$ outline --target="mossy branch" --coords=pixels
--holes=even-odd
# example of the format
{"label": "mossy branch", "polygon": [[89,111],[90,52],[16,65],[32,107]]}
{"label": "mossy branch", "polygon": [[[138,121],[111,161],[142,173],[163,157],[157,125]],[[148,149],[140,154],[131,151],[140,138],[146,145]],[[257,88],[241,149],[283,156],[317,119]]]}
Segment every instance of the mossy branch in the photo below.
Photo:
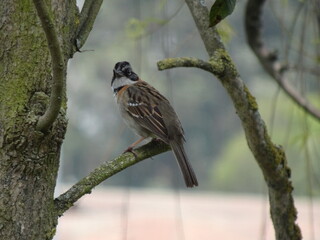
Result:
{"label": "mossy branch", "polygon": [[223,69],[215,62],[210,63],[200,59],[189,57],[181,57],[179,58],[169,58],[159,61],[157,64],[159,70],[164,70],[179,67],[190,67],[199,68],[205,71],[212,73],[216,75],[220,75],[223,71]]}
{"label": "mossy branch", "polygon": [[158,66],[160,70],[175,67],[198,67],[212,73],[218,78],[225,88],[231,99],[242,124],[246,137],[248,145],[261,169],[268,187],[271,215],[276,235],[277,240],[292,239],[296,240],[301,239],[300,227],[296,224],[297,214],[292,194],[293,188],[290,179],[290,170],[287,164],[285,153],[281,147],[274,144],[269,137],[266,126],[260,115],[257,102],[248,89],[240,77],[238,72],[232,60],[221,41],[218,32],[213,28],[208,28],[209,22],[209,11],[200,1],[190,0],[185,0],[193,17],[199,32],[210,58],[208,62],[191,58],[166,59],[159,62]]}
{"label": "mossy branch", "polygon": [[65,66],[63,57],[57,34],[53,21],[50,16],[48,8],[44,0],[33,0],[34,5],[36,9],[41,22],[42,27],[45,33],[51,57],[53,77],[52,82],[52,86],[50,98],[49,105],[44,114],[44,115],[39,118],[36,128],[40,131],[46,131],[53,123],[56,119],[59,113],[62,103],[63,89],[65,77]]}
{"label": "mossy branch", "polygon": [[141,161],[156,155],[170,150],[170,146],[160,141],[155,140],[134,150],[136,156],[132,153],[124,153],[110,161],[107,161],[94,170],[87,176],[74,185],[68,190],[55,199],[55,203],[57,215],[60,216],[71,207],[72,207],[74,203],[84,195],[90,193],[92,189],[103,181],[114,175],[119,172]]}
{"label": "mossy branch", "polygon": [[86,0],[80,13],[79,26],[76,32],[75,43],[77,50],[80,51],[80,50],[86,41],[93,27],[96,18],[100,9],[103,0]]}

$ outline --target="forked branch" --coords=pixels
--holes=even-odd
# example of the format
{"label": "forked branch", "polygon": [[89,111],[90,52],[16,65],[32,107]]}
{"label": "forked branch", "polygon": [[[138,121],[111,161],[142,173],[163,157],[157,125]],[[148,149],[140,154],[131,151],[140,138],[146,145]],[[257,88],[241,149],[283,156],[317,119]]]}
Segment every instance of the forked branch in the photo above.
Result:
{"label": "forked branch", "polygon": [[86,41],[93,27],[96,18],[102,4],[103,0],[86,0],[80,13],[79,26],[76,33],[75,42],[76,47],[78,51],[80,50]]}
{"label": "forked branch", "polygon": [[63,57],[57,34],[53,21],[50,16],[48,8],[44,0],[33,0],[34,6],[36,7],[37,13],[40,19],[42,27],[45,33],[51,57],[53,77],[52,82],[52,86],[50,98],[49,105],[44,114],[44,115],[39,118],[36,128],[40,131],[47,131],[56,119],[59,113],[61,106],[62,101],[63,89],[65,77],[65,66]]}
{"label": "forked branch", "polygon": [[[301,233],[299,227],[296,223],[297,215],[292,195],[293,188],[290,179],[290,170],[287,164],[285,153],[281,147],[273,143],[270,138],[265,124],[260,115],[257,103],[240,77],[238,72],[229,55],[225,49],[215,28],[208,28],[209,22],[209,12],[206,6],[202,5],[202,1],[192,0],[185,0],[193,17],[210,59],[207,63],[201,64],[197,61],[185,61],[186,67],[190,67],[192,62],[194,67],[206,66],[200,68],[206,70],[211,69],[206,65],[211,63],[212,72],[220,81],[228,93],[234,105],[236,111],[241,121],[246,137],[248,145],[260,167],[268,187],[271,213],[271,216],[276,234],[276,238],[280,240],[301,240]],[[181,58],[176,59],[166,59],[158,63],[159,69],[163,70],[167,68],[183,66]]]}

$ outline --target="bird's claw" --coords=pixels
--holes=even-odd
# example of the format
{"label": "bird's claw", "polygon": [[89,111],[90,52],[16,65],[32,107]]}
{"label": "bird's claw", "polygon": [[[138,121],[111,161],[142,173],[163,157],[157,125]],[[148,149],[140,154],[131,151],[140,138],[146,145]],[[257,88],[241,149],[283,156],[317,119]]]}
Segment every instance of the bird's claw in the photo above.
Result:
{"label": "bird's claw", "polygon": [[130,147],[126,149],[123,153],[132,153],[136,159],[137,157],[137,155],[134,151],[132,147]]}

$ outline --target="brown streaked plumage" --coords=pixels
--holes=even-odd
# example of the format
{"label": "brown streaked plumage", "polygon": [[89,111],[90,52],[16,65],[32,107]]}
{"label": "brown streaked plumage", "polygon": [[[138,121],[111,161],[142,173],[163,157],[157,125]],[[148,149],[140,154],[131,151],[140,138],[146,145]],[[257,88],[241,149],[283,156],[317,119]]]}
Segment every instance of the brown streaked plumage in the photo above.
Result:
{"label": "brown streaked plumage", "polygon": [[130,150],[144,139],[148,137],[155,137],[160,139],[171,146],[185,180],[187,187],[191,187],[198,186],[198,182],[196,176],[184,150],[184,132],[180,122],[174,110],[167,99],[162,95],[153,87],[146,82],[142,81],[132,70],[130,64],[127,62],[119,62],[115,65],[114,74],[111,84],[122,116],[126,122],[136,133],[142,137],[141,139],[129,146],[128,150]]}

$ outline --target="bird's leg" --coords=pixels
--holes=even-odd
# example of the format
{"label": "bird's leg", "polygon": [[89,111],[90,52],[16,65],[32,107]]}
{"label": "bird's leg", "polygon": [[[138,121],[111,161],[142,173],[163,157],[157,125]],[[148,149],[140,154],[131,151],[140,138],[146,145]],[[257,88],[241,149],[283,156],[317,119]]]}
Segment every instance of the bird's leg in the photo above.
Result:
{"label": "bird's leg", "polygon": [[158,143],[164,143],[164,141],[159,138],[152,138],[151,142]]}
{"label": "bird's leg", "polygon": [[130,152],[134,154],[135,156],[136,157],[137,157],[133,150],[134,147],[145,139],[147,137],[143,137],[141,138],[130,145],[124,152]]}

